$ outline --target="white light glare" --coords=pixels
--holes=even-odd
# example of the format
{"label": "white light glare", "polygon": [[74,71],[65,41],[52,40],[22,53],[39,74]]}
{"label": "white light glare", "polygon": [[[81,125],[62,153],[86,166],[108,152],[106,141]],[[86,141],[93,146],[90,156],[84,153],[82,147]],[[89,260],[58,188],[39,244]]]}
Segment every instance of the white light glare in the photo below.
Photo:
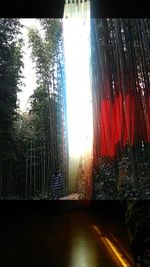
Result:
{"label": "white light glare", "polygon": [[91,84],[90,73],[90,18],[74,18],[70,19],[63,19],[64,29],[64,39],[65,53],[66,75],[67,99],[68,130],[69,148],[69,153],[71,157],[80,157],[84,153],[88,154],[92,151],[93,135],[92,102]]}

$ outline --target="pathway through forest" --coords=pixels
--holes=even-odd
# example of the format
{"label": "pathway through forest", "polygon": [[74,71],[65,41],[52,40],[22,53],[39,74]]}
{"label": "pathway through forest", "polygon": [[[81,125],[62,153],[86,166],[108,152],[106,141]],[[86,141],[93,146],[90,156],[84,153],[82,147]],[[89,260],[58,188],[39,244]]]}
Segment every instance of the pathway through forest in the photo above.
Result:
{"label": "pathway through forest", "polygon": [[73,194],[70,194],[64,197],[62,197],[58,200],[79,200],[80,198],[80,194],[75,193],[71,193]]}

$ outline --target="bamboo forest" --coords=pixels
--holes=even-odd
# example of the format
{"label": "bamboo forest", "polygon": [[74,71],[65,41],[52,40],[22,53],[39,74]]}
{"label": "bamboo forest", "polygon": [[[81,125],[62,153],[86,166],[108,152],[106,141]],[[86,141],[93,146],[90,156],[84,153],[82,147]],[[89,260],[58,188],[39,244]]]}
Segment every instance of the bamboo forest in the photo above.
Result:
{"label": "bamboo forest", "polygon": [[[25,111],[21,111],[18,96],[22,91],[24,62],[23,52],[24,42],[22,35],[23,21],[17,18],[0,18],[0,199],[47,199],[51,200],[60,199],[68,199],[67,196],[74,195],[79,199],[105,200],[110,199],[150,199],[150,18],[89,18],[87,25],[89,30],[86,37],[85,30],[86,22],[82,20],[76,32],[68,17],[60,19],[38,18],[42,31],[38,28],[28,27],[28,41],[31,52],[31,60],[35,65],[36,81],[36,87],[32,88],[32,93],[29,98],[29,107]],[[67,40],[67,21],[73,28]],[[68,96],[72,86],[72,92],[78,92],[78,100],[75,95],[71,95],[72,103]],[[73,145],[76,151],[75,156],[70,152]],[[69,77],[73,77],[75,82],[69,83]],[[72,123],[72,132],[75,134],[71,137],[70,123]],[[89,41],[89,51],[85,48]],[[85,42],[81,42],[83,33]],[[73,117],[69,117],[73,109]],[[71,75],[71,69],[74,65],[74,69]],[[76,42],[77,34],[80,39]],[[81,118],[81,124],[77,123]]]}

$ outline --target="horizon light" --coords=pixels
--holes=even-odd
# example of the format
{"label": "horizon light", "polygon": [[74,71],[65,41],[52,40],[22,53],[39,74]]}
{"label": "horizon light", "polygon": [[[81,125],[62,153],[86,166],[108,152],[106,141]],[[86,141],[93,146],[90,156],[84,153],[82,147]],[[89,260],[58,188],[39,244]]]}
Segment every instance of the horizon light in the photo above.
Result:
{"label": "horizon light", "polygon": [[69,149],[69,154],[71,158],[76,158],[82,157],[83,154],[87,153],[87,154],[91,153],[93,141],[93,132],[92,97],[91,89],[90,66],[90,18],[83,19],[77,18],[71,19],[64,19],[63,23],[64,27],[64,39],[65,55],[66,77],[66,84],[67,106],[68,129]]}

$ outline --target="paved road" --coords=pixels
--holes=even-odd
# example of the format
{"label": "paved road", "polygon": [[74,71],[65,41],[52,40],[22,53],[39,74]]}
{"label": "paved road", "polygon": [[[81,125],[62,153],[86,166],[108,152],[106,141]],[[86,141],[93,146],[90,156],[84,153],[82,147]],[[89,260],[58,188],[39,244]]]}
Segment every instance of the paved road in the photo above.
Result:
{"label": "paved road", "polygon": [[0,238],[0,266],[30,267],[30,266],[37,267],[117,267],[117,266],[113,258],[106,249],[95,237],[91,228],[96,222],[95,218],[91,212],[78,209],[72,211],[68,210],[62,213],[58,212],[52,214],[44,212],[44,213],[38,211],[31,213],[14,213],[10,214],[6,213],[1,217]]}

